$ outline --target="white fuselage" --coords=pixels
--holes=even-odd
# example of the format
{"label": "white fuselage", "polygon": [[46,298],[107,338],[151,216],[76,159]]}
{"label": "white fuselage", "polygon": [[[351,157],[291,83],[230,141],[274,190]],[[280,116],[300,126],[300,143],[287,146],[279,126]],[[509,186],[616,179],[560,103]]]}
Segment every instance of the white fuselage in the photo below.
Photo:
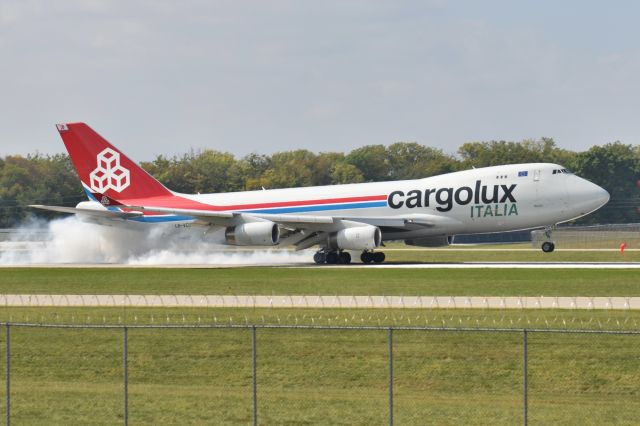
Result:
{"label": "white fuselage", "polygon": [[216,194],[178,195],[205,204],[225,207],[224,210],[252,213],[328,216],[347,219],[408,217],[426,215],[438,219],[437,226],[407,231],[388,231],[383,234],[383,240],[414,238],[423,236],[497,232],[550,226],[577,218],[598,209],[608,201],[610,195],[602,188],[565,170],[562,166],[546,163],[531,163],[466,170],[422,179],[328,186],[265,190]]}

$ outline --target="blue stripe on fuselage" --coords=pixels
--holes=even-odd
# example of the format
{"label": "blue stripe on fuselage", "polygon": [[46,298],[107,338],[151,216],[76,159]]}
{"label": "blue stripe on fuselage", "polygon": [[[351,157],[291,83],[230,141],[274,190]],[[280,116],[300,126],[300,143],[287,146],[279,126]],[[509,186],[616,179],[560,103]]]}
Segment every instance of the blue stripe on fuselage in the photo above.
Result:
{"label": "blue stripe on fuselage", "polygon": [[171,222],[180,221],[191,221],[195,219],[190,216],[144,216],[142,217],[137,217],[129,220],[140,222],[153,223]]}
{"label": "blue stripe on fuselage", "polygon": [[87,196],[91,202],[92,201],[98,202],[98,201],[95,197],[87,188],[83,186],[84,191]]}
{"label": "blue stripe on fuselage", "polygon": [[286,213],[311,212],[316,211],[341,210],[354,209],[378,207],[387,207],[387,201],[382,201],[378,202],[354,203],[313,206],[292,207],[269,209],[247,210],[242,212],[249,213],[283,214]]}

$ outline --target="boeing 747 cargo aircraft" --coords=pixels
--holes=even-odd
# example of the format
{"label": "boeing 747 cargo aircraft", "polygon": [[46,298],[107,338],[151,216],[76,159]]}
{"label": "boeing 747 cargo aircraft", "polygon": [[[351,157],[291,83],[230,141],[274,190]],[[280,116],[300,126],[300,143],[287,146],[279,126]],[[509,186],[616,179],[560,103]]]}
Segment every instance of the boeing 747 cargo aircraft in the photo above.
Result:
{"label": "boeing 747 cargo aircraft", "polygon": [[455,234],[485,233],[546,227],[548,240],[542,244],[542,251],[551,252],[555,249],[550,232],[556,224],[586,215],[608,203],[609,195],[604,189],[571,173],[561,165],[545,163],[514,164],[466,170],[423,179],[212,194],[184,194],[171,191],[155,179],[84,123],[68,123],[57,127],[90,201],[81,202],[75,208],[37,205],[32,207],[78,215],[85,220],[112,226],[132,226],[149,227],[169,224],[174,229],[203,227],[204,231],[223,230],[222,242],[230,245],[294,247],[298,250],[319,246],[313,260],[320,264],[350,263],[352,251],[360,252],[363,263],[382,263],[386,256],[379,250],[384,241],[399,240],[414,246],[446,246]]}

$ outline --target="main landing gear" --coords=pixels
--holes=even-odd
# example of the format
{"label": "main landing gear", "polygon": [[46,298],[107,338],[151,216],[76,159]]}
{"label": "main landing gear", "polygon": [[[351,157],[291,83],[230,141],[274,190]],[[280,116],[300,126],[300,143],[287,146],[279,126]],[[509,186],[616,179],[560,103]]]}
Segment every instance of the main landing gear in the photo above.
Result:
{"label": "main landing gear", "polygon": [[553,227],[548,227],[546,228],[545,229],[545,237],[547,241],[543,242],[541,246],[543,252],[548,253],[549,253],[553,252],[555,248],[555,244],[552,240],[552,235]]}
{"label": "main landing gear", "polygon": [[373,262],[376,263],[380,263],[384,262],[385,258],[385,254],[382,252],[376,252],[364,251],[361,255],[361,259],[362,263],[368,264]]}
{"label": "main landing gear", "polygon": [[[330,251],[320,250],[314,254],[313,260],[317,264],[350,264],[352,259],[350,253],[345,251]],[[382,263],[385,259],[385,254],[381,252],[364,251],[360,257],[363,264],[375,263]]]}
{"label": "main landing gear", "polygon": [[347,264],[351,263],[351,256],[349,252],[341,251],[320,251],[314,254],[314,260],[316,264]]}

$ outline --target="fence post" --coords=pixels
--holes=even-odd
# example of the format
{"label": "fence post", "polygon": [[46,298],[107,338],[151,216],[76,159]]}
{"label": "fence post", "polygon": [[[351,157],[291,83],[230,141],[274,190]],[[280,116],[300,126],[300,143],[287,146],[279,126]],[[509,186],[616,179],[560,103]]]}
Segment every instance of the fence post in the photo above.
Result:
{"label": "fence post", "polygon": [[125,325],[123,328],[123,363],[124,385],[124,424],[128,426],[128,329]]}
{"label": "fence post", "polygon": [[527,426],[528,424],[528,366],[527,351],[528,341],[527,343],[528,330],[524,328],[523,333],[523,401],[524,409],[523,413],[524,417],[524,425]]}
{"label": "fence post", "polygon": [[6,325],[6,422],[7,426],[11,425],[10,424],[10,363],[11,359],[10,342],[10,325],[8,322]]}
{"label": "fence post", "polygon": [[388,333],[388,342],[389,364],[389,425],[392,426],[393,424],[393,329],[389,326]]}
{"label": "fence post", "polygon": [[257,364],[257,350],[256,331],[256,327],[254,324],[252,327],[252,382],[253,404],[253,425],[256,426],[257,424]]}

